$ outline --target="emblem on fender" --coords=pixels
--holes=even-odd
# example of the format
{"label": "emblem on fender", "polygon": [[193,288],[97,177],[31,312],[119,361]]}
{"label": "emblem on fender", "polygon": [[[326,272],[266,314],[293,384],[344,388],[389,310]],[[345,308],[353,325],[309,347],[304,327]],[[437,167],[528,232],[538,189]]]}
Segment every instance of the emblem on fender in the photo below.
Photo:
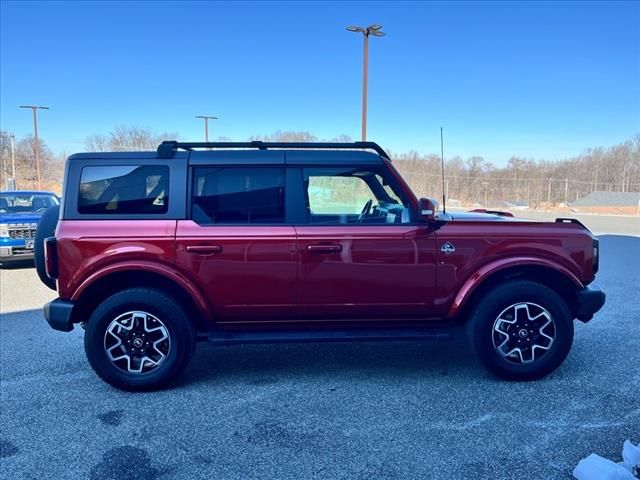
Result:
{"label": "emblem on fender", "polygon": [[455,251],[455,247],[451,242],[447,241],[442,245],[441,250],[445,255],[450,255],[454,253]]}

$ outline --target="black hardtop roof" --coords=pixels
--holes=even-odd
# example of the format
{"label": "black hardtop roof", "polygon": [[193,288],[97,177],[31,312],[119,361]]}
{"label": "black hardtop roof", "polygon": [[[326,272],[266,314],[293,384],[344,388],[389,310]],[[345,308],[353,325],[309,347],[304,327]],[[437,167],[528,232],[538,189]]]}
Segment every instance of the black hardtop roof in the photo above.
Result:
{"label": "black hardtop roof", "polygon": [[[387,153],[377,144],[373,142],[344,142],[340,143],[326,142],[264,142],[260,141],[244,142],[189,142],[165,141],[154,151],[89,152],[72,154],[68,160],[77,160],[88,159],[122,161],[133,160],[147,160],[181,158],[189,157],[191,163],[201,163],[207,160],[212,160],[228,163],[270,163],[270,159],[274,160],[278,157],[283,159],[273,163],[302,163],[306,164],[325,163],[339,164],[340,160],[348,162],[355,161],[360,164],[369,163],[381,163],[381,157],[389,159]],[[287,161],[276,152],[285,152]],[[336,157],[336,151],[341,151],[340,155]]]}

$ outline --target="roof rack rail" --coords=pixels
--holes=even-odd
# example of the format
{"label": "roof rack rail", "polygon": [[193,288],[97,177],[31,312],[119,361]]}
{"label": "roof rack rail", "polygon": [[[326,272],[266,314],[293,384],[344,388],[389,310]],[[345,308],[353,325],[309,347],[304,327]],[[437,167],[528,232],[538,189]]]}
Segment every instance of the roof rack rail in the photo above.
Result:
{"label": "roof rack rail", "polygon": [[349,142],[265,142],[261,141],[241,142],[190,142],[164,141],[158,146],[157,153],[159,158],[172,158],[176,150],[180,149],[187,150],[192,150],[200,148],[217,149],[250,149],[254,148],[262,150],[271,149],[363,149],[373,150],[381,156],[390,159],[390,156],[386,153],[384,149],[374,142],[363,141]]}

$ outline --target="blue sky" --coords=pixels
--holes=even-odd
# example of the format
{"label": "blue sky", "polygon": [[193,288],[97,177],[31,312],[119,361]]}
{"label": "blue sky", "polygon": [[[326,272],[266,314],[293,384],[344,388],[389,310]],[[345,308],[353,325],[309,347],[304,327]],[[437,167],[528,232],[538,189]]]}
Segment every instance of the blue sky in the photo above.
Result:
{"label": "blue sky", "polygon": [[381,23],[388,36],[370,40],[369,138],[394,151],[438,152],[440,124],[445,127],[446,155],[480,155],[499,165],[513,155],[553,159],[579,154],[586,147],[614,145],[640,132],[640,2],[489,2],[453,3],[405,2],[248,2],[220,3],[198,2],[1,2],[0,88],[0,127],[22,136],[33,131],[30,111],[17,109],[20,104],[45,104],[52,108],[40,114],[40,134],[55,151],[82,151],[85,136],[108,131],[118,124],[145,126],[158,131],[176,131],[188,140],[202,140],[203,122],[192,117],[198,113],[221,116],[212,126],[213,133],[239,140],[280,130],[305,130],[325,139],[345,133],[357,139],[360,134],[362,38],[345,30],[345,25]]}

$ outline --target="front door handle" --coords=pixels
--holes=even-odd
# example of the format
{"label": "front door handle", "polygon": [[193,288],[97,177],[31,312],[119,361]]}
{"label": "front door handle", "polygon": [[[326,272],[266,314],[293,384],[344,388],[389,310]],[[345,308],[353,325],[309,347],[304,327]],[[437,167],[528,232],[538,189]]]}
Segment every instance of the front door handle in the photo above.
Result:
{"label": "front door handle", "polygon": [[222,245],[190,245],[186,247],[187,252],[191,253],[200,254],[213,254],[222,252]]}
{"label": "front door handle", "polygon": [[339,244],[328,244],[324,245],[320,244],[321,245],[308,245],[307,250],[311,253],[334,253],[342,251],[342,246]]}

